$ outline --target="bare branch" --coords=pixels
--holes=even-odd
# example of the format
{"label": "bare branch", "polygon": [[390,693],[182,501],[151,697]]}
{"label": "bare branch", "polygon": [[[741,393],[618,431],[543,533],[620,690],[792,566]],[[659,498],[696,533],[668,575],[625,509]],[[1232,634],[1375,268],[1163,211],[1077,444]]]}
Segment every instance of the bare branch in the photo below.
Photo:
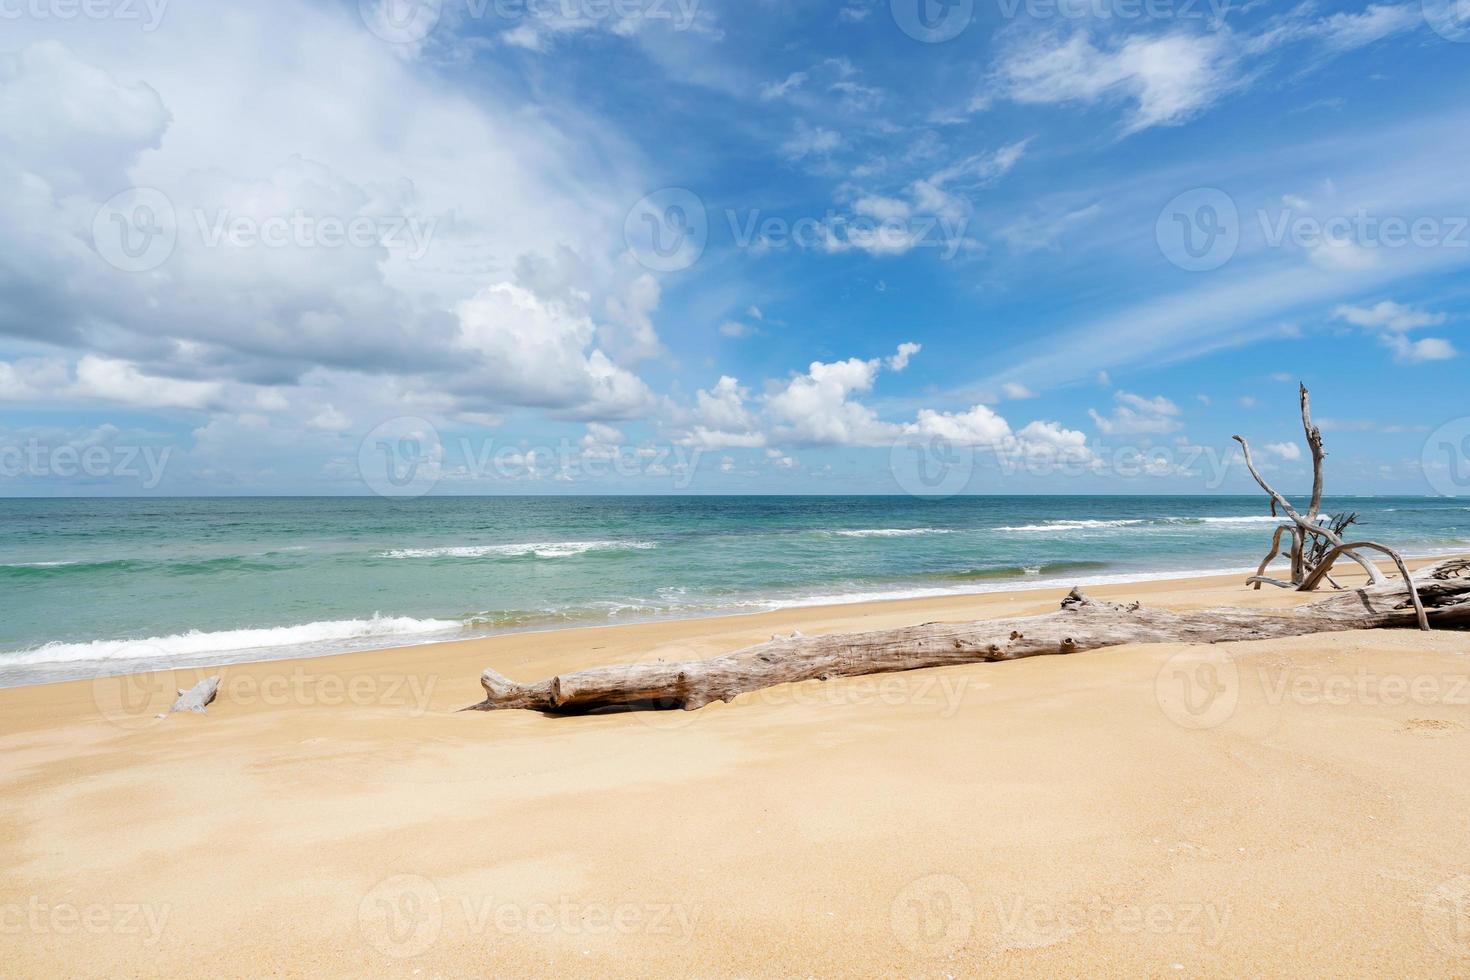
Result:
{"label": "bare branch", "polygon": [[1323,463],[1326,454],[1323,448],[1321,430],[1311,422],[1310,395],[1305,385],[1301,383],[1299,393],[1302,421],[1307,442],[1312,453],[1314,478],[1313,489],[1307,517],[1315,522],[1320,510],[1324,486]]}
{"label": "bare branch", "polygon": [[[1343,541],[1336,533],[1313,520],[1309,521],[1298,512],[1287,499],[1275,490],[1261,475],[1254,463],[1249,444],[1242,436],[1237,435],[1233,437],[1242,447],[1243,457],[1249,471],[1258,484],[1303,532],[1325,538],[1334,548],[1343,545]],[[1388,580],[1373,563],[1348,550],[1346,554],[1362,567],[1374,585],[1382,584]]]}

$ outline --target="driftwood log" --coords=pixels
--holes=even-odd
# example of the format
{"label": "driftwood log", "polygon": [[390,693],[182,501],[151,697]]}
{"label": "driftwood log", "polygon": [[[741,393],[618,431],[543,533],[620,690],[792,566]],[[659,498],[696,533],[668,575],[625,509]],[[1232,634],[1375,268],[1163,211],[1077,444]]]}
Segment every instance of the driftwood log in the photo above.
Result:
{"label": "driftwood log", "polygon": [[1441,629],[1470,629],[1470,560],[1452,560],[1421,573],[1417,590],[1423,609],[1399,583],[1370,586],[1289,610],[1213,609],[1182,613],[1097,601],[1075,589],[1063,600],[1060,611],[1033,617],[954,624],[932,623],[908,628],[841,635],[780,638],[709,660],[605,667],[564,674],[531,684],[517,683],[490,669],[481,676],[487,699],[467,710],[527,709],[560,714],[575,714],[611,708],[692,709],[778,684],[1071,653],[1131,643],[1175,642],[1208,644],[1354,630],[1416,627],[1422,614]]}
{"label": "driftwood log", "polygon": [[194,713],[205,714],[208,706],[216,699],[222,677],[214,676],[201,681],[188,691],[178,690],[178,699],[171,708],[171,712],[188,711]]}
{"label": "driftwood log", "polygon": [[[1233,437],[1241,446],[1244,461],[1251,475],[1270,498],[1271,516],[1277,516],[1279,509],[1291,521],[1276,527],[1271,548],[1255,575],[1248,580],[1258,591],[1263,583],[1299,591],[1315,591],[1324,581],[1336,588],[1341,588],[1329,573],[1339,558],[1348,557],[1363,569],[1372,585],[1382,586],[1387,580],[1379,568],[1361,552],[1378,552],[1393,561],[1404,583],[1413,583],[1402,556],[1396,550],[1375,541],[1346,542],[1342,533],[1357,520],[1357,514],[1339,514],[1324,518],[1320,513],[1324,488],[1324,461],[1326,454],[1320,429],[1312,420],[1309,390],[1302,384],[1299,389],[1300,414],[1313,465],[1313,488],[1306,515],[1299,513],[1291,502],[1266,481],[1256,466],[1247,440],[1239,435]],[[1267,567],[1280,554],[1282,536],[1291,533],[1291,579],[1285,580],[1266,575]],[[1410,584],[1408,591],[1413,601],[1420,630],[1430,630],[1431,626],[1419,597]]]}

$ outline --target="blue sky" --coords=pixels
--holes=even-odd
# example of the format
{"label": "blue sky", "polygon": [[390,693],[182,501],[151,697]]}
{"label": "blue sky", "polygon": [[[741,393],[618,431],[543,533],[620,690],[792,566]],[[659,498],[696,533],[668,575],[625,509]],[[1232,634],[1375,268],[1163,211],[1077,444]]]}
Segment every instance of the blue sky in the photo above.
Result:
{"label": "blue sky", "polygon": [[1337,5],[1121,0],[785,0],[365,0],[360,4],[154,0],[30,0],[9,8],[0,64],[0,160],[9,188],[0,229],[0,493],[1086,492],[1240,492],[1251,488],[1229,436],[1249,435],[1264,466],[1288,489],[1305,485],[1294,385],[1308,383],[1332,453],[1329,487],[1342,492],[1465,493],[1470,429],[1463,389],[1470,236],[1470,11],[1461,0]]}

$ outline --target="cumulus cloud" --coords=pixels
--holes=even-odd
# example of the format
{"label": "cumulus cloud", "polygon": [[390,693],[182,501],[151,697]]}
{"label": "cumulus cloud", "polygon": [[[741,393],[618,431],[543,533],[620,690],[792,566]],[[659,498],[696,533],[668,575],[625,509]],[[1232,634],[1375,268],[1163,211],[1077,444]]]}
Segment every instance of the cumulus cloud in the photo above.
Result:
{"label": "cumulus cloud", "polygon": [[1369,307],[1339,305],[1333,312],[1334,317],[1376,333],[1380,342],[1392,352],[1396,360],[1405,363],[1420,363],[1452,359],[1459,354],[1449,339],[1427,338],[1412,340],[1405,335],[1410,331],[1425,327],[1443,325],[1448,319],[1447,314],[1426,312],[1386,300]]}
{"label": "cumulus cloud", "polygon": [[888,358],[886,362],[889,369],[899,373],[907,367],[910,357],[920,352],[922,348],[920,344],[909,342],[900,344],[895,354]]}
{"label": "cumulus cloud", "polygon": [[1178,406],[1164,396],[1157,396],[1151,399],[1124,391],[1117,391],[1114,396],[1115,405],[1111,416],[1104,416],[1095,409],[1089,409],[1089,414],[1100,432],[1106,435],[1162,434],[1178,430],[1182,424],[1179,420],[1181,412]]}
{"label": "cumulus cloud", "polygon": [[221,383],[188,380],[148,373],[130,361],[86,354],[73,365],[60,358],[26,359],[10,363],[0,362],[0,398],[12,400],[102,401],[136,408],[206,409],[221,401],[226,387]]}
{"label": "cumulus cloud", "polygon": [[1280,442],[1278,443],[1270,443],[1263,446],[1263,451],[1284,461],[1294,461],[1300,459],[1302,454],[1300,448],[1297,444],[1288,442]]}
{"label": "cumulus cloud", "polygon": [[1084,434],[1048,420],[1032,421],[1017,431],[988,405],[978,404],[959,412],[923,408],[908,422],[885,420],[860,397],[872,391],[882,370],[901,371],[919,351],[918,344],[904,343],[889,357],[812,363],[804,373],[769,385],[765,395],[756,400],[734,377],[723,376],[713,388],[697,392],[695,406],[684,414],[679,442],[708,449],[765,448],[767,461],[781,469],[796,465],[781,446],[887,447],[908,438],[941,439],[956,445],[985,448],[1003,459],[1038,458],[1086,462],[1095,459]]}
{"label": "cumulus cloud", "polygon": [[627,418],[648,409],[653,395],[639,377],[613,363],[605,353],[594,346],[597,329],[589,318],[572,314],[556,302],[545,302],[528,290],[507,282],[486,288],[457,307],[460,347],[473,355],[477,366],[462,383],[465,395],[473,394],[491,404],[543,407],[568,417],[597,418]]}
{"label": "cumulus cloud", "polygon": [[732,376],[722,376],[713,388],[696,392],[696,403],[689,430],[680,440],[685,444],[707,449],[756,448],[765,445],[765,435],[758,430],[758,422],[746,403],[750,393]]}
{"label": "cumulus cloud", "polygon": [[899,431],[897,426],[880,421],[875,411],[851,397],[871,390],[883,363],[880,359],[864,360],[852,358],[834,363],[813,362],[805,373],[792,379],[776,393],[767,396],[765,406],[781,441],[801,444],[865,446],[889,443]]}
{"label": "cumulus cloud", "polygon": [[[582,113],[521,113],[490,79],[476,99],[364,30],[355,10],[282,0],[170,8],[166,31],[131,33],[128,44],[116,44],[115,25],[68,23],[64,46],[48,35],[57,25],[24,18],[7,26],[8,55],[0,59],[0,130],[9,136],[0,175],[12,192],[0,200],[0,333],[62,347],[67,386],[37,386],[34,397],[152,398],[155,406],[206,411],[241,388],[271,413],[285,401],[301,412],[298,425],[336,421],[323,408],[283,394],[322,370],[391,378],[450,417],[487,416],[504,407],[524,407],[577,416],[625,417],[650,405],[647,387],[626,367],[661,350],[654,324],[660,298],[659,281],[621,259],[623,206],[644,185],[633,149]],[[177,236],[156,265],[136,272],[110,266],[106,238],[94,236],[93,218],[107,198],[129,185],[157,189],[149,214]],[[508,295],[484,293],[495,283],[525,289],[543,308],[516,309],[528,334],[512,344]],[[331,229],[354,223],[368,234],[348,245],[330,244]],[[331,394],[338,411],[350,400]]]}

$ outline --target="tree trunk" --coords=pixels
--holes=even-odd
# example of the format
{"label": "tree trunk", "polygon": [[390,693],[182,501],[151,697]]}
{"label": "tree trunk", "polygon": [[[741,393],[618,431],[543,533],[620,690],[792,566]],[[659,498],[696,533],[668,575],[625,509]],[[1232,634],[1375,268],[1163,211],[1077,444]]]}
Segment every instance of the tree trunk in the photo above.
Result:
{"label": "tree trunk", "polygon": [[[1183,613],[1096,601],[1073,589],[1057,612],[1033,617],[955,624],[940,623],[856,634],[781,638],[710,660],[605,667],[560,675],[534,684],[520,684],[487,669],[481,678],[487,697],[472,710],[527,709],[570,715],[614,707],[690,710],[778,684],[1078,652],[1131,643],[1174,642],[1208,644],[1364,629],[1411,628],[1419,624],[1418,610],[1402,585],[1383,585],[1340,594],[1310,605],[1279,611],[1221,608]],[[1418,590],[1428,618],[1437,628],[1470,629],[1470,561],[1448,561],[1421,575]]]}

